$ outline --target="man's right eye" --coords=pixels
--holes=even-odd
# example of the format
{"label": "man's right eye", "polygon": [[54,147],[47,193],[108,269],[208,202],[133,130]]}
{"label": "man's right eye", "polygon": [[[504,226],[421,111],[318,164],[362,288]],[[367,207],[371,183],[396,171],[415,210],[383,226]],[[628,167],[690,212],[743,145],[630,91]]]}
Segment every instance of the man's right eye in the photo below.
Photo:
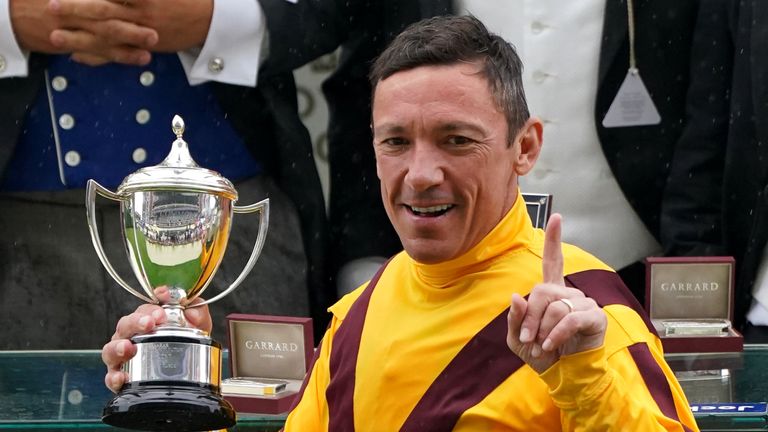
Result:
{"label": "man's right eye", "polygon": [[383,144],[391,146],[403,146],[408,144],[408,140],[404,138],[400,137],[391,137],[393,138],[388,138],[382,141],[382,145]]}

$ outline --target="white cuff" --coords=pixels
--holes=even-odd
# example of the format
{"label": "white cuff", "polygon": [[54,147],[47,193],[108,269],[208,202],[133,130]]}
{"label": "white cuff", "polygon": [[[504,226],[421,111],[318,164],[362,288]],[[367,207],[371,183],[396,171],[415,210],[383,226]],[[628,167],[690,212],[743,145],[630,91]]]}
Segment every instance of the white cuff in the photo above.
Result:
{"label": "white cuff", "polygon": [[10,21],[10,9],[9,0],[0,0],[0,78],[19,77],[24,77],[28,75],[28,63],[29,53],[22,50],[17,43]]}
{"label": "white cuff", "polygon": [[761,302],[754,298],[746,317],[749,322],[754,325],[764,326],[768,325],[768,309]]}
{"label": "white cuff", "polygon": [[214,0],[212,19],[204,47],[177,53],[187,75],[190,85],[195,85],[210,81],[252,87],[256,87],[258,70],[261,63],[261,52],[266,30],[264,14],[257,0]]}

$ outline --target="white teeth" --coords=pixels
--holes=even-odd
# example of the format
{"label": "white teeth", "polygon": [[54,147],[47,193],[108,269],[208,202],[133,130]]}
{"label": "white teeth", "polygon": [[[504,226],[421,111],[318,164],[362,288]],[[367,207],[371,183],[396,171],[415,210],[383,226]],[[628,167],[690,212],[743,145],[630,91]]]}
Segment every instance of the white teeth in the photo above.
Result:
{"label": "white teeth", "polygon": [[437,205],[439,206],[425,207],[418,207],[412,206],[411,208],[413,212],[420,213],[434,213],[441,212],[447,210],[452,206],[450,205]]}

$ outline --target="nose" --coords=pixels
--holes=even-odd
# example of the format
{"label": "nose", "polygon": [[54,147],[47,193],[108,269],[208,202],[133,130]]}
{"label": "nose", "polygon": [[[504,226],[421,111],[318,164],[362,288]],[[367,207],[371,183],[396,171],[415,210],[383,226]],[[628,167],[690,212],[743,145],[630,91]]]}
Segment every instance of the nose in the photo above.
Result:
{"label": "nose", "polygon": [[440,184],[444,181],[444,172],[442,168],[442,159],[437,151],[431,145],[418,143],[412,147],[409,160],[408,171],[405,177],[405,184],[416,191],[423,191]]}

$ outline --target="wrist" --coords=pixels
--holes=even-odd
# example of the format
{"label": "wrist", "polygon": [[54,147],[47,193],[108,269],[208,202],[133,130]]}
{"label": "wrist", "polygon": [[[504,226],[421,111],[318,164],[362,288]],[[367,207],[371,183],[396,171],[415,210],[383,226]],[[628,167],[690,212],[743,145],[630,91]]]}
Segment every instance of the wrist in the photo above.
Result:
{"label": "wrist", "polygon": [[202,0],[200,1],[188,1],[183,3],[184,14],[176,19],[165,12],[160,12],[144,22],[139,22],[140,25],[155,29],[159,35],[159,40],[154,50],[160,52],[177,52],[201,48],[205,44],[212,21],[214,4],[214,0]]}
{"label": "wrist", "polygon": [[58,51],[51,43],[49,39],[51,33],[56,26],[57,19],[49,13],[47,9],[48,0],[9,0],[9,16],[10,26],[15,38],[16,42],[21,49],[27,51],[33,51],[47,53],[58,53]]}

